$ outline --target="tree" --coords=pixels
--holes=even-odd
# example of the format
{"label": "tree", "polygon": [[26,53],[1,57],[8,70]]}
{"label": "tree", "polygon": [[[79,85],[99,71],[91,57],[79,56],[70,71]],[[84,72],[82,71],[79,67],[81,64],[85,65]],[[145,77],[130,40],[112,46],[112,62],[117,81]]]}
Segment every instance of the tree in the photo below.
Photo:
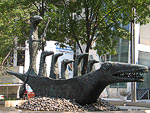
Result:
{"label": "tree", "polygon": [[15,45],[14,44],[14,38],[17,37],[18,37],[18,42],[19,40],[18,46],[21,46],[29,36],[29,25],[30,15],[32,15],[33,14],[35,9],[34,8],[30,3],[31,2],[23,0],[20,2],[21,1],[11,0],[1,0],[0,9],[0,62],[2,62],[2,61],[7,54],[11,52],[12,53],[13,53],[13,49]]}
{"label": "tree", "polygon": [[[34,15],[40,15],[44,18],[43,22],[39,28],[41,28],[40,32],[41,34],[43,29],[46,23],[48,17],[51,17],[51,21],[48,27],[48,30],[46,40],[55,40],[59,41],[62,47],[65,47],[64,43],[69,44],[75,51],[76,47],[76,42],[82,53],[89,53],[90,48],[96,49],[98,54],[101,55],[108,53],[111,54],[115,54],[115,47],[117,43],[116,37],[128,39],[129,37],[128,31],[122,27],[130,23],[133,17],[132,12],[133,6],[136,10],[136,21],[142,23],[140,24],[145,24],[148,20],[150,15],[149,10],[150,12],[149,3],[150,5],[150,0],[91,0],[52,0],[48,1],[40,0],[24,0],[20,1],[14,0],[1,0],[2,2],[0,6],[0,17],[2,22],[0,24],[1,34],[0,38],[4,39],[8,43],[2,45],[5,47],[9,48],[14,44],[11,44],[14,36],[23,37],[28,37],[29,28],[29,19]],[[84,64],[82,74],[85,73],[86,65],[88,58],[84,58]],[[85,51],[82,47],[83,43],[86,46]],[[95,46],[91,45],[95,42]],[[3,37],[7,37],[7,39]]]}
{"label": "tree", "polygon": [[[14,41],[15,37],[18,37],[18,44],[17,46],[24,46],[25,40],[27,40],[29,39],[30,31],[30,20],[34,15],[38,15],[38,13],[42,14],[43,9],[39,9],[40,4],[41,0],[20,0],[22,1],[14,0],[1,0],[0,9],[0,51],[0,63],[3,64],[6,59],[6,55],[7,57],[13,54],[13,48],[17,45],[15,45]],[[39,36],[40,38],[40,35]],[[9,55],[8,54],[9,52]]]}
{"label": "tree", "polygon": [[[56,14],[59,14],[59,17],[56,16],[52,18],[53,22],[50,27],[51,34],[53,39],[57,40],[60,42],[66,43],[75,48],[75,43],[77,43],[79,48],[82,53],[89,53],[89,50],[92,48],[96,49],[98,54],[101,55],[108,53],[111,54],[115,54],[115,47],[117,43],[116,37],[117,38],[123,38],[128,39],[129,37],[129,32],[121,26],[124,26],[130,23],[132,19],[136,17],[136,22],[140,22],[142,24],[147,23],[150,15],[150,7],[149,9],[150,0],[71,0],[67,1],[63,0],[58,0],[56,1],[51,1],[54,5]],[[85,72],[86,67],[88,58],[86,56],[83,65],[84,63],[82,74],[86,73]],[[133,6],[136,10],[136,14],[133,18],[132,10]],[[46,13],[50,14],[55,11],[54,10],[50,10]],[[82,47],[83,43],[86,46],[85,51]],[[92,46],[93,42],[95,42],[95,46]]]}

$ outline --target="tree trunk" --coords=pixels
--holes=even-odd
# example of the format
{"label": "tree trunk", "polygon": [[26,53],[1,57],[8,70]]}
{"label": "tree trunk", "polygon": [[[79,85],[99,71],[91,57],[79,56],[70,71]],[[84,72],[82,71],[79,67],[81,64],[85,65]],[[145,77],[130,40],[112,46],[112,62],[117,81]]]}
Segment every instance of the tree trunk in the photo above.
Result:
{"label": "tree trunk", "polygon": [[[86,72],[88,61],[88,56],[90,55],[88,55],[84,57],[83,60],[83,64],[82,68],[81,75],[84,75]],[[85,52],[86,53],[90,54],[89,53],[89,47],[87,45]]]}
{"label": "tree trunk", "polygon": [[87,56],[83,58],[83,65],[81,73],[81,75],[84,75],[86,72],[88,61],[88,56]]}

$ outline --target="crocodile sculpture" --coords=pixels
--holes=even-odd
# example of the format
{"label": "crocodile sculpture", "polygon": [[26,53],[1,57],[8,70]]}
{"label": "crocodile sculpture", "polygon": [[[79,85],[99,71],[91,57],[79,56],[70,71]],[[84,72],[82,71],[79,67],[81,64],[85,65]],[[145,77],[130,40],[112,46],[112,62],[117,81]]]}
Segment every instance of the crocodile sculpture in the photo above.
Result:
{"label": "crocodile sculpture", "polygon": [[[44,96],[57,97],[61,97],[69,99],[75,99],[80,105],[89,104],[95,102],[103,90],[106,86],[113,83],[124,82],[139,82],[144,80],[143,76],[141,74],[147,71],[149,69],[145,66],[135,65],[120,63],[107,62],[101,65],[101,66],[98,70],[91,72],[88,72],[87,74],[80,76],[78,76],[78,66],[82,58],[86,56],[88,54],[80,54],[76,55],[74,66],[74,77],[69,79],[65,79],[64,74],[62,79],[58,79],[58,75],[56,71],[57,66],[57,61],[58,57],[62,55],[61,53],[57,54],[53,54],[55,53],[51,51],[43,51],[41,54],[40,65],[38,75],[34,69],[36,69],[35,68],[33,64],[35,63],[35,58],[34,58],[37,51],[37,42],[39,42],[37,33],[38,33],[37,25],[39,24],[42,19],[42,18],[38,16],[34,16],[32,19],[31,30],[29,41],[29,42],[30,64],[29,69],[25,74],[18,73],[10,71],[6,71],[10,74],[14,75],[18,78],[24,81],[22,94],[25,89],[25,84],[27,83],[31,87],[34,92],[36,96]],[[51,71],[49,77],[44,76],[44,64],[46,56],[50,56],[48,55],[53,55],[51,67]],[[93,62],[89,62],[89,70],[91,71],[91,66],[97,61],[91,61]],[[69,61],[61,64],[65,66],[64,67],[63,72],[65,72],[66,63],[67,63],[71,62]],[[36,47],[33,46],[36,45]]]}
{"label": "crocodile sculpture", "polygon": [[[61,97],[69,99],[75,99],[80,105],[89,104],[95,102],[106,86],[113,83],[124,82],[139,82],[144,81],[144,76],[143,78],[142,73],[144,73],[148,71],[148,67],[139,65],[136,65],[124,63],[107,62],[103,64],[102,64],[100,68],[97,70],[86,74],[81,76],[79,76],[72,78],[63,80],[59,80],[53,79],[49,77],[39,76],[37,76],[30,74],[28,79],[27,84],[29,84],[37,96],[44,96],[57,97]],[[10,71],[7,72],[9,73],[24,81],[25,79],[28,75],[26,74],[17,73]]]}

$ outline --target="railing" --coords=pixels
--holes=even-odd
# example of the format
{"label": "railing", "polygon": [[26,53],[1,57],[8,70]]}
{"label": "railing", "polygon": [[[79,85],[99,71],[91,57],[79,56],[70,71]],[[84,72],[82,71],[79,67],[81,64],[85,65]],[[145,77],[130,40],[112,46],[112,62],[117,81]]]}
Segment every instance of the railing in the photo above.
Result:
{"label": "railing", "polygon": [[148,88],[138,88],[137,91],[137,99],[139,100],[143,98],[145,96],[146,96],[147,93],[147,99],[150,99],[150,89]]}

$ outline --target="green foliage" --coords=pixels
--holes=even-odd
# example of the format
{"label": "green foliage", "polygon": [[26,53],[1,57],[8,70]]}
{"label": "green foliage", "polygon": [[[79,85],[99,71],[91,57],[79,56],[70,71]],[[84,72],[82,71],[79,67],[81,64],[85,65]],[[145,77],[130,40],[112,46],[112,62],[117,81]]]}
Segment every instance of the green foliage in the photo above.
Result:
{"label": "green foliage", "polygon": [[[13,40],[17,35],[19,42],[24,41],[29,38],[30,26],[30,17],[40,14],[43,18],[43,22],[40,25],[39,29],[40,27],[39,38],[42,33],[45,27],[48,17],[52,17],[48,28],[46,40],[56,40],[60,42],[62,47],[64,47],[63,43],[69,44],[75,51],[76,42],[77,43],[82,53],[83,52],[89,52],[90,47],[96,49],[99,55],[102,55],[107,53],[111,54],[115,54],[115,47],[117,43],[118,38],[129,39],[129,32],[122,27],[130,23],[132,19],[136,18],[136,21],[142,24],[149,22],[150,10],[149,3],[150,5],[150,0],[68,0],[54,0],[48,1],[40,0],[1,0],[0,5],[0,60],[14,47]],[[38,4],[44,2],[45,5],[44,8],[40,8],[38,12]],[[136,13],[135,18],[133,15],[132,8],[134,7],[136,9]],[[85,50],[81,47],[84,43],[86,46]],[[94,42],[96,42],[94,46],[93,45]]]}
{"label": "green foliage", "polygon": [[14,46],[15,46],[13,42],[15,37],[18,37],[18,41],[21,43],[23,43],[29,36],[29,32],[30,24],[29,26],[30,15],[34,14],[35,10],[35,8],[31,2],[32,1],[26,0],[1,0],[0,7],[0,63],[4,57],[8,54],[8,52],[13,50]]}
{"label": "green foliage", "polygon": [[[150,0],[108,0],[73,0],[57,2],[60,0],[56,0],[58,1],[54,1],[50,2],[53,4],[53,8],[56,7],[52,11],[50,7],[49,10],[46,14],[53,18],[52,21],[51,25],[49,27],[50,31],[50,37],[52,37],[52,39],[57,40],[60,42],[69,44],[70,46],[74,48],[76,41],[82,53],[83,52],[89,52],[89,49],[92,48],[96,49],[99,55],[108,54],[115,54],[115,47],[117,43],[118,38],[130,39],[129,38],[129,31],[122,27],[130,23],[132,19],[136,17],[136,22],[141,22],[139,23],[143,24],[147,23],[150,15],[150,10],[149,8]],[[136,14],[133,18],[133,13],[132,10],[133,6],[136,10]],[[86,47],[85,51],[82,50],[84,49],[80,46],[84,44],[86,45]],[[93,45],[92,47],[92,42],[96,42],[94,47]],[[54,17],[50,14],[53,13],[55,12]]]}

